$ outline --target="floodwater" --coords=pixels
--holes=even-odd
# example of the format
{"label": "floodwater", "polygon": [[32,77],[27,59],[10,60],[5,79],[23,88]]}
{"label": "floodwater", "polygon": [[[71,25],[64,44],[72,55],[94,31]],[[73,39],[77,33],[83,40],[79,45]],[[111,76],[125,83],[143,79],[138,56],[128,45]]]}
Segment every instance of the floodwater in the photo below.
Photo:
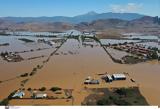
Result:
{"label": "floodwater", "polygon": [[100,40],[103,45],[114,44],[124,43],[127,42],[127,43],[134,42],[140,42],[140,40],[130,40],[126,39],[128,40],[124,39],[126,40],[118,39],[100,39]]}
{"label": "floodwater", "polygon": [[139,35],[134,35],[130,36],[124,38],[132,39],[136,38],[149,40],[152,39],[157,39],[158,41],[158,36],[151,36]]}
{"label": "floodwater", "polygon": [[[43,87],[50,88],[54,86],[60,87],[64,89],[74,89],[73,93],[74,99],[74,105],[80,105],[87,93],[83,91],[84,87],[83,82],[87,76],[91,76],[96,78],[96,74],[108,72],[109,73],[128,72],[132,78],[136,80],[140,88],[141,93],[146,99],[150,105],[160,105],[160,89],[159,85],[160,79],[160,63],[156,61],[141,63],[133,65],[127,65],[114,63],[103,49],[103,48],[99,46],[93,47],[88,46],[84,47],[75,39],[68,39],[57,52],[60,55],[53,55],[43,68],[27,82],[25,86],[26,89],[30,87],[33,88],[39,88]],[[38,59],[29,61],[25,61],[16,63],[9,63],[5,62],[0,58],[0,80],[2,80],[14,77],[24,72],[29,72],[35,65],[43,63],[41,62],[47,58]],[[8,94],[14,90],[20,85],[16,83],[20,80],[12,80],[14,81],[5,82],[0,85],[0,91],[4,95],[0,94],[0,99],[4,98]],[[113,87],[126,85],[121,81],[113,84]],[[52,48],[42,52],[47,55],[56,49]],[[70,51],[76,54],[70,54],[69,51]],[[41,55],[38,51],[36,55]],[[63,104],[63,101],[57,104]],[[105,85],[107,86],[102,86],[107,88],[109,86]]]}
{"label": "floodwater", "polygon": [[159,44],[156,42],[146,42],[142,43],[138,43],[142,45],[144,45],[147,49],[149,47],[153,47],[154,48],[155,47],[159,49],[160,49],[160,44]]}

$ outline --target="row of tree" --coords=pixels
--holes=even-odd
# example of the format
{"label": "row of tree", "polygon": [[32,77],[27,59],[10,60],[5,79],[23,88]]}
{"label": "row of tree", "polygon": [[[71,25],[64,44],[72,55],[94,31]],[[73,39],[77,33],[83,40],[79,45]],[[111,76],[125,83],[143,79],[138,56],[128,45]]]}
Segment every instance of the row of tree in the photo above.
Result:
{"label": "row of tree", "polygon": [[160,26],[160,19],[157,15],[155,18],[154,16],[154,23],[159,24]]}

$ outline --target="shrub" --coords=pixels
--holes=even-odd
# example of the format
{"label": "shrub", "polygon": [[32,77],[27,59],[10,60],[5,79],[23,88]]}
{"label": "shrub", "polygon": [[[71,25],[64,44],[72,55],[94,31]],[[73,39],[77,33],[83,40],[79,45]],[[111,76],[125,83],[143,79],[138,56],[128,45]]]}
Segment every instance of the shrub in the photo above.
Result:
{"label": "shrub", "polygon": [[118,99],[118,97],[116,96],[109,96],[109,100],[110,100],[114,101]]}
{"label": "shrub", "polygon": [[9,104],[9,99],[5,98],[6,99],[3,99],[0,103],[1,106],[5,106]]}
{"label": "shrub", "polygon": [[34,71],[33,71],[28,75],[32,76],[37,73]]}
{"label": "shrub", "polygon": [[97,103],[97,105],[105,105],[105,100],[103,98],[102,100],[98,100]]}
{"label": "shrub", "polygon": [[128,105],[130,105],[132,104],[125,100],[116,100],[113,102],[117,105],[126,105],[124,106]]}
{"label": "shrub", "polygon": [[115,92],[120,95],[127,95],[127,90],[124,88],[119,88],[121,89],[117,89]]}
{"label": "shrub", "polygon": [[17,91],[16,90],[11,93],[10,94],[8,97],[8,100],[12,99],[12,97]]}
{"label": "shrub", "polygon": [[27,83],[29,79],[24,79],[26,80],[22,80],[21,83],[22,84],[23,84]]}
{"label": "shrub", "polygon": [[73,97],[71,96],[66,97],[69,99]]}
{"label": "shrub", "polygon": [[63,90],[61,88],[57,87],[52,87],[50,90],[54,92],[58,90]]}
{"label": "shrub", "polygon": [[25,91],[25,88],[21,89],[24,91]]}
{"label": "shrub", "polygon": [[108,99],[102,99],[97,101],[97,105],[111,105],[113,103]]}
{"label": "shrub", "polygon": [[19,76],[23,77],[27,77],[28,75],[28,73],[25,73]]}
{"label": "shrub", "polygon": [[46,89],[47,88],[43,87],[38,90],[40,91],[45,91]]}
{"label": "shrub", "polygon": [[152,59],[158,59],[158,56],[156,52],[153,52],[151,56]]}
{"label": "shrub", "polygon": [[42,67],[39,65],[37,65],[37,68],[40,69]]}
{"label": "shrub", "polygon": [[30,91],[33,89],[29,88],[26,90]]}
{"label": "shrub", "polygon": [[37,68],[33,68],[32,72],[33,71],[37,71]]}

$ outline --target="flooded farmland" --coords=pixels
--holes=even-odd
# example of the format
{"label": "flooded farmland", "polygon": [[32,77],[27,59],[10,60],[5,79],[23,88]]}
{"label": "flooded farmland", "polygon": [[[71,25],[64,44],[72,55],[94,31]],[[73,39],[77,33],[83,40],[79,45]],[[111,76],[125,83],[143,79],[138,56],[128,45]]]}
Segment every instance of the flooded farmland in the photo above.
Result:
{"label": "flooded farmland", "polygon": [[[150,105],[160,105],[160,100],[159,95],[160,89],[159,85],[160,79],[160,63],[157,61],[151,61],[130,65],[114,63],[112,60],[100,45],[101,44],[97,44],[97,46],[85,46],[81,44],[78,40],[74,39],[68,39],[58,50],[56,55],[51,56],[47,62],[42,69],[38,70],[38,73],[29,79],[29,81],[25,84],[24,89],[32,88],[36,88],[45,87],[49,88],[55,86],[60,87],[64,89],[73,89],[73,95],[75,100],[74,103],[76,105],[80,105],[83,100],[88,93],[84,92],[84,86],[83,82],[86,77],[91,76],[98,79],[97,74],[107,72],[112,74],[116,72],[116,73],[121,72],[127,72],[133,78],[134,78],[137,84],[140,88],[140,91]],[[0,36],[0,43],[8,43],[11,45],[7,46],[0,47],[0,51],[6,51],[10,52],[21,51],[42,48],[49,48],[44,50],[24,53],[20,53],[21,56],[26,59],[33,56],[38,56],[43,55],[46,57],[30,60],[26,60],[21,62],[17,62],[13,63],[7,62],[0,58],[0,81],[8,80],[26,72],[30,72],[35,66],[40,65],[49,57],[52,52],[56,50],[56,45],[50,46],[46,44],[40,43],[25,43],[18,40],[17,41],[17,37],[5,36]],[[8,94],[17,89],[21,87],[19,83],[23,78],[17,78],[12,80],[11,80],[0,83],[0,90],[1,92],[0,99],[6,98]],[[112,87],[127,87],[133,84],[123,81],[119,81],[109,85],[107,84],[92,86],[95,87],[105,88]],[[62,105],[64,101],[58,101],[57,104]],[[18,102],[14,102],[13,104],[18,104]],[[38,40],[35,37],[34,40]],[[26,103],[21,103],[24,104]]]}

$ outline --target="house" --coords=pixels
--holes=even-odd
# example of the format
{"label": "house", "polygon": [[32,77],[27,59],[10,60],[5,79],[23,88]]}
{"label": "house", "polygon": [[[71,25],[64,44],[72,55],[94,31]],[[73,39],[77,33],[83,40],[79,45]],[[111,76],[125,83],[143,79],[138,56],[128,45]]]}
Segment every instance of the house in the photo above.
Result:
{"label": "house", "polygon": [[100,83],[99,80],[91,79],[93,80],[86,80],[85,79],[84,84],[99,84]]}
{"label": "house", "polygon": [[99,84],[99,80],[91,79],[90,75],[89,77],[86,78],[84,82],[84,84]]}
{"label": "house", "polygon": [[84,42],[94,42],[94,39],[89,38],[85,38]]}
{"label": "house", "polygon": [[84,84],[90,84],[91,80],[91,77],[89,76],[85,79]]}
{"label": "house", "polygon": [[160,61],[160,53],[158,51],[156,52],[158,56],[158,60]]}
{"label": "house", "polygon": [[101,77],[101,78],[107,82],[112,82],[113,80],[112,76],[108,74]]}
{"label": "house", "polygon": [[123,74],[113,74],[112,76],[113,80],[126,80],[126,76]]}
{"label": "house", "polygon": [[84,84],[90,84],[91,82],[91,80],[87,79],[84,81]]}
{"label": "house", "polygon": [[34,93],[34,98],[39,99],[47,98],[47,94],[43,93],[36,93],[35,95]]}
{"label": "house", "polygon": [[56,42],[50,41],[46,42],[51,46],[53,46],[55,43]]}
{"label": "house", "polygon": [[90,84],[99,84],[99,80],[94,80],[94,79],[90,81]]}
{"label": "house", "polygon": [[112,79],[111,75],[107,74],[106,77],[105,81],[108,82],[112,82],[113,81],[113,77]]}
{"label": "house", "polygon": [[13,98],[24,98],[22,97],[26,94],[22,91],[19,91],[15,93],[12,97]]}
{"label": "house", "polygon": [[45,41],[45,39],[38,39],[37,42],[40,43],[44,43]]}

